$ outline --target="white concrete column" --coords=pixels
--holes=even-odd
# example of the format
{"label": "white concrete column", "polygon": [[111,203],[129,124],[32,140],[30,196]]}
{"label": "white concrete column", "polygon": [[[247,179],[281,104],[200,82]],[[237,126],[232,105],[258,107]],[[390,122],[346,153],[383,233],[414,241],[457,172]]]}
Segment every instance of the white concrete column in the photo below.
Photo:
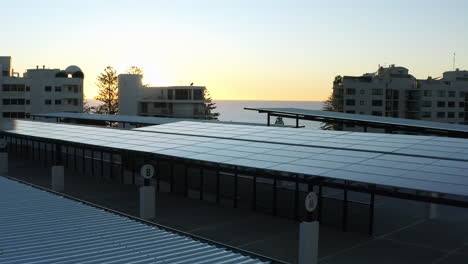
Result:
{"label": "white concrete column", "polygon": [[312,222],[301,222],[299,230],[299,253],[298,264],[318,264],[318,256],[319,234],[319,221],[314,221]]}
{"label": "white concrete column", "polygon": [[63,192],[64,190],[64,166],[58,165],[54,166],[52,166],[52,175],[51,180],[52,190],[59,192]]}
{"label": "white concrete column", "polygon": [[[432,203],[428,203],[427,206],[427,219],[434,219],[438,217],[440,213],[439,212],[439,205]],[[438,194],[436,193],[431,193],[430,195],[433,197],[437,198],[438,196]]]}
{"label": "white concrete column", "polygon": [[7,176],[8,174],[8,153],[6,152],[0,152],[0,176]]}
{"label": "white concrete column", "polygon": [[155,218],[155,190],[154,186],[143,186],[139,188],[140,207],[139,205],[140,213],[140,218],[145,219],[150,219]]}

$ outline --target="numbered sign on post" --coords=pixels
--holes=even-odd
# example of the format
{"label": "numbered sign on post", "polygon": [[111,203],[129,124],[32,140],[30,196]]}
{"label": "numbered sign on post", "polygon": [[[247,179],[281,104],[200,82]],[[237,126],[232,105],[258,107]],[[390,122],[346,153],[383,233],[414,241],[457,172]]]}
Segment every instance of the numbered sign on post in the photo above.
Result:
{"label": "numbered sign on post", "polygon": [[154,175],[155,169],[153,165],[149,164],[146,164],[141,167],[140,174],[144,179],[151,179]]}
{"label": "numbered sign on post", "polygon": [[305,199],[305,208],[307,212],[312,213],[316,208],[318,203],[318,199],[317,195],[313,192],[309,192]]}

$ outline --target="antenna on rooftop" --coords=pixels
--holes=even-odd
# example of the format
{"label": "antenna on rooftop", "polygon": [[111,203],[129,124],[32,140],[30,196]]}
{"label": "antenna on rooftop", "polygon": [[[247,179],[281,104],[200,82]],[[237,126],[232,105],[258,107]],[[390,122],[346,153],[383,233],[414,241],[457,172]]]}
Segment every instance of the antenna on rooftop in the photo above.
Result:
{"label": "antenna on rooftop", "polygon": [[455,70],[456,55],[456,54],[457,53],[453,53],[453,70]]}

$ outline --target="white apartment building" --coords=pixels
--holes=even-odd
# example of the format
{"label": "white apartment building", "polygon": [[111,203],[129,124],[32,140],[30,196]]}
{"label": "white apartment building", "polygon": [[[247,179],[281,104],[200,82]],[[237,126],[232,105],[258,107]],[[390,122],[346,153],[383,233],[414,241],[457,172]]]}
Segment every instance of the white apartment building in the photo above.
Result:
{"label": "white apartment building", "polygon": [[380,67],[376,73],[368,73],[361,76],[339,76],[335,79],[333,89],[335,99],[343,112],[348,113],[405,118],[460,124],[468,124],[468,72],[459,70],[444,72],[442,77],[435,78],[429,77],[423,81],[410,75],[407,68],[391,65],[387,67]]}
{"label": "white apartment building", "polygon": [[0,118],[29,118],[30,114],[56,112],[82,112],[83,106],[83,83],[84,75],[78,66],[69,66],[66,70],[54,69],[47,69],[44,65],[41,69],[38,65],[35,69],[28,69],[21,78],[19,74],[12,69],[12,57],[3,55],[0,59]]}
{"label": "white apartment building", "polygon": [[120,74],[118,77],[119,91],[119,115],[134,115],[147,116],[166,117],[189,118],[203,119],[206,117],[205,108],[205,104],[211,102],[204,98],[205,86],[178,86],[156,87],[147,87],[142,84],[142,75],[134,74]]}

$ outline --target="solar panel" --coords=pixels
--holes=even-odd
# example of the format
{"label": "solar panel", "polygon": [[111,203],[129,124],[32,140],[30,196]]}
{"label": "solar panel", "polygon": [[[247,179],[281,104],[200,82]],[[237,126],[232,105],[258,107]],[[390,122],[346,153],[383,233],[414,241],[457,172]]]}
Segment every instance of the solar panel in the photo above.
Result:
{"label": "solar panel", "polygon": [[455,132],[468,133],[468,126],[464,125],[446,123],[409,119],[388,117],[367,115],[353,114],[338,112],[314,110],[291,108],[244,108],[247,110],[253,110],[263,112],[286,114],[292,115],[293,119],[297,115],[309,117],[313,117],[322,119],[350,121],[360,121],[366,123],[373,123],[406,127],[430,129],[451,132]]}
{"label": "solar panel", "polygon": [[[431,136],[417,136],[393,134],[348,132],[338,131],[329,131],[302,129],[273,127],[250,127],[247,132],[243,131],[242,126],[212,123],[197,123],[186,121],[166,125],[145,127],[133,129],[139,131],[145,131],[159,133],[169,133],[183,135],[189,135],[222,138],[233,140],[239,140],[256,141],[264,143],[277,143],[281,144],[340,149],[347,150],[367,151],[389,153],[397,153],[418,156],[424,156],[438,158],[450,158],[464,160],[468,160],[468,140],[461,139]],[[221,133],[217,131],[229,131],[231,134]],[[184,125],[191,128],[186,130]],[[218,129],[213,133],[213,128]]]}
{"label": "solar panel", "polygon": [[[170,127],[172,134],[156,132],[149,133],[140,129],[123,132],[115,129],[94,127],[83,128],[82,126],[24,121],[14,121],[15,127],[4,130],[10,133],[52,139],[57,139],[97,146],[105,146],[118,149],[139,151],[149,153],[227,165],[232,165],[283,173],[303,174],[311,177],[318,176],[353,181],[370,184],[380,184],[395,187],[468,196],[468,174],[464,170],[468,169],[468,160],[457,160],[459,154],[468,153],[465,147],[468,140],[460,141],[457,148],[447,147],[442,158],[439,151],[433,151],[412,149],[412,147],[434,142],[444,142],[446,138],[430,137],[418,137],[413,140],[410,135],[404,137],[417,143],[404,143],[405,147],[389,153],[387,145],[367,151],[367,146],[380,146],[376,145],[357,144],[352,149],[346,148],[340,149],[299,145],[292,145],[282,142],[281,138],[275,139],[279,142],[255,142],[234,138],[219,138],[214,135],[191,135],[192,130],[178,129],[187,125],[194,129],[211,131],[211,126],[231,132],[243,127],[220,124],[201,124],[189,122],[182,122],[159,126],[166,130]],[[317,132],[300,129],[265,127],[260,127],[253,129],[249,129],[249,133],[259,134],[263,131],[279,130],[284,129],[283,134],[317,134]],[[347,136],[352,138],[353,132],[339,133],[321,131],[320,134],[327,134],[325,138]],[[394,135],[370,134],[369,141],[374,143],[386,135],[390,138]],[[444,185],[441,189],[437,189],[438,184]],[[154,131],[159,127],[148,127]],[[421,180],[424,184],[416,185]],[[427,157],[416,157],[421,154]],[[397,134],[397,140],[402,138]]]}
{"label": "solar panel", "polygon": [[136,263],[198,263],[202,262],[219,263],[221,260],[226,263],[265,263],[255,258],[232,252],[224,248],[208,244],[152,226],[146,225],[124,217],[43,191],[5,178],[0,177],[0,231],[1,235],[0,244],[1,251],[0,258],[0,263]]}

